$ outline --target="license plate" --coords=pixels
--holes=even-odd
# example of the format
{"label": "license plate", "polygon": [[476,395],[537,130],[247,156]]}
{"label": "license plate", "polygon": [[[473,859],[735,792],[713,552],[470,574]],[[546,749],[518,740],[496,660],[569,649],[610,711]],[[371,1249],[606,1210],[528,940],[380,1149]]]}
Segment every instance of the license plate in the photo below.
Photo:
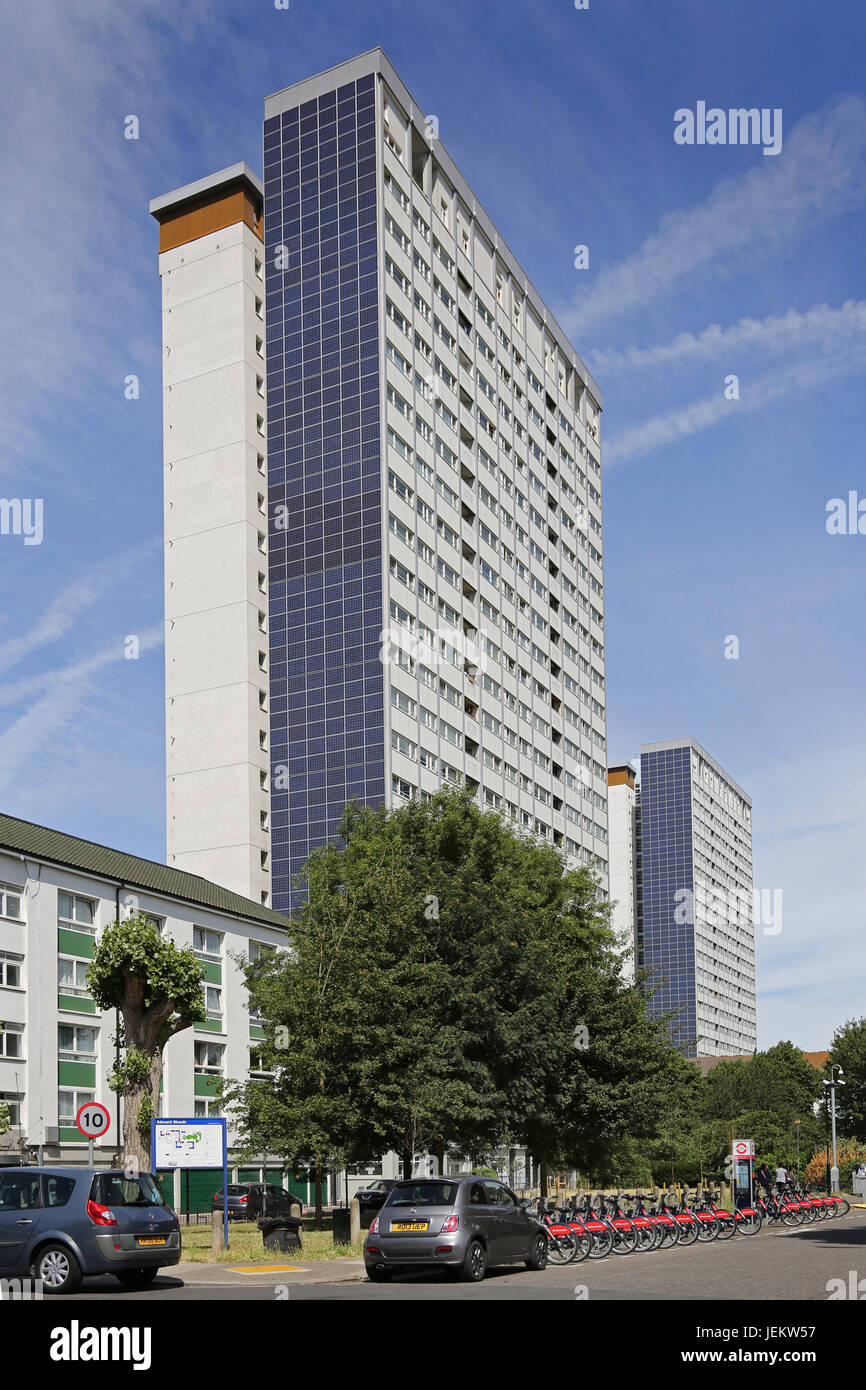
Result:
{"label": "license plate", "polygon": [[166,1238],[162,1237],[140,1237],[136,1239],[139,1246],[164,1246],[166,1243]]}
{"label": "license plate", "polygon": [[422,1222],[392,1222],[391,1227],[391,1232],[422,1232],[427,1230],[429,1224],[426,1220]]}

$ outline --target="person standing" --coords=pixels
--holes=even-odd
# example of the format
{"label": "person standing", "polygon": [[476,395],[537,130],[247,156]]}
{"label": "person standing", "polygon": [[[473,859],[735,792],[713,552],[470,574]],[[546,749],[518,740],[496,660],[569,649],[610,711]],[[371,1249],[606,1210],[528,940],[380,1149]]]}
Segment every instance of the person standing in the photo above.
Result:
{"label": "person standing", "polygon": [[780,1196],[784,1191],[787,1184],[788,1178],[787,1172],[784,1166],[780,1164],[776,1169],[776,1184],[777,1192]]}
{"label": "person standing", "polygon": [[757,1181],[763,1189],[769,1192],[772,1186],[772,1176],[768,1165],[765,1160],[756,1174]]}

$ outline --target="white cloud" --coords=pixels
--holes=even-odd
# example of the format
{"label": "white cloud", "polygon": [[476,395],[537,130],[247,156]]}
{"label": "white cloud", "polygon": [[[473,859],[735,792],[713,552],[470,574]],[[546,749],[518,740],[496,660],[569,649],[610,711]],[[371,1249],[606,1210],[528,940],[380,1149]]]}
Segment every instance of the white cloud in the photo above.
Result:
{"label": "white cloud", "polygon": [[714,323],[697,335],[683,331],[668,343],[646,348],[630,347],[624,350],[596,351],[590,355],[594,372],[611,374],[615,372],[660,369],[691,362],[699,362],[757,351],[764,353],[787,353],[801,347],[833,351],[866,333],[866,301],[850,300],[837,309],[824,304],[817,305],[804,312],[790,309],[783,315],[767,317],[759,320],[748,318],[726,328]]}
{"label": "white cloud", "polygon": [[778,159],[762,160],[741,177],[721,181],[701,205],[667,214],[634,254],[618,264],[602,268],[588,294],[577,296],[558,316],[567,332],[575,335],[633,308],[644,306],[698,270],[709,276],[716,267],[728,266],[732,253],[774,246],[791,239],[806,224],[816,225],[866,203],[866,102],[859,96],[845,96],[797,122]]}
{"label": "white cloud", "polygon": [[606,465],[625,463],[659,448],[708,429],[722,420],[734,421],[743,413],[750,414],[796,391],[810,391],[837,378],[866,371],[866,342],[856,352],[842,348],[822,361],[808,360],[781,368],[756,379],[740,377],[740,400],[725,399],[721,380],[715,393],[679,410],[653,417],[614,436],[605,446]]}
{"label": "white cloud", "polygon": [[[94,689],[93,677],[102,669],[124,659],[123,644],[119,642],[43,676],[20,682],[11,687],[0,687],[0,704],[12,703],[6,696],[11,690],[17,698],[15,702],[40,688],[45,692],[0,735],[0,793],[6,793],[13,784],[17,773],[37,755],[44,759],[52,737],[65,728],[86,702]],[[163,642],[164,628],[160,623],[139,635],[139,650],[143,652],[157,647]],[[82,769],[82,775],[86,782],[86,769]]]}
{"label": "white cloud", "polygon": [[[61,590],[28,632],[0,643],[0,669],[5,673],[35,650],[61,638],[72,628],[77,617],[105,597],[142,562],[150,560],[160,542],[151,541],[115,558],[101,562]],[[0,704],[3,692],[0,687]]]}

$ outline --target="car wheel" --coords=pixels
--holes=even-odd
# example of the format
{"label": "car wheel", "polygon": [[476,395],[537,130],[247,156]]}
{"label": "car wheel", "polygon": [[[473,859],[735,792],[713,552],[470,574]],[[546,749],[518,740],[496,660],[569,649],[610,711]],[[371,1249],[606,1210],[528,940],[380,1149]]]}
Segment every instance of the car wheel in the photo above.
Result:
{"label": "car wheel", "polygon": [[390,1269],[372,1266],[367,1268],[367,1275],[371,1282],[383,1283],[390,1281],[392,1272]]}
{"label": "car wheel", "polygon": [[50,1295],[76,1292],[82,1281],[82,1273],[78,1261],[67,1247],[59,1243],[44,1246],[37,1254],[32,1270],[33,1276],[41,1281],[43,1290]]}
{"label": "car wheel", "polygon": [[480,1240],[474,1239],[467,1249],[463,1264],[460,1269],[460,1279],[467,1282],[479,1282],[484,1279],[486,1273],[488,1260],[486,1248]]}
{"label": "car wheel", "polygon": [[122,1285],[127,1288],[140,1288],[148,1286],[153,1283],[159,1271],[158,1266],[143,1268],[129,1269],[117,1272],[115,1276]]}
{"label": "car wheel", "polygon": [[533,1240],[530,1256],[525,1261],[525,1266],[528,1270],[539,1271],[547,1267],[548,1259],[548,1242],[546,1236],[540,1234]]}

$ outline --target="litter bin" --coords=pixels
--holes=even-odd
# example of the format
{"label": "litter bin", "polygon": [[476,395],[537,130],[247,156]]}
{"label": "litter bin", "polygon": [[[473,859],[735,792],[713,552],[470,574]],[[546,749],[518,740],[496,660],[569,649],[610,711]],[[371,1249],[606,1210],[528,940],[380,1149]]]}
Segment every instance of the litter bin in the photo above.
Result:
{"label": "litter bin", "polygon": [[334,1208],[333,1215],[333,1245],[349,1245],[351,1232],[350,1219],[350,1210],[346,1207]]}
{"label": "litter bin", "polygon": [[286,1215],[285,1217],[265,1217],[258,1220],[258,1228],[262,1232],[264,1248],[282,1252],[302,1249],[302,1219]]}

